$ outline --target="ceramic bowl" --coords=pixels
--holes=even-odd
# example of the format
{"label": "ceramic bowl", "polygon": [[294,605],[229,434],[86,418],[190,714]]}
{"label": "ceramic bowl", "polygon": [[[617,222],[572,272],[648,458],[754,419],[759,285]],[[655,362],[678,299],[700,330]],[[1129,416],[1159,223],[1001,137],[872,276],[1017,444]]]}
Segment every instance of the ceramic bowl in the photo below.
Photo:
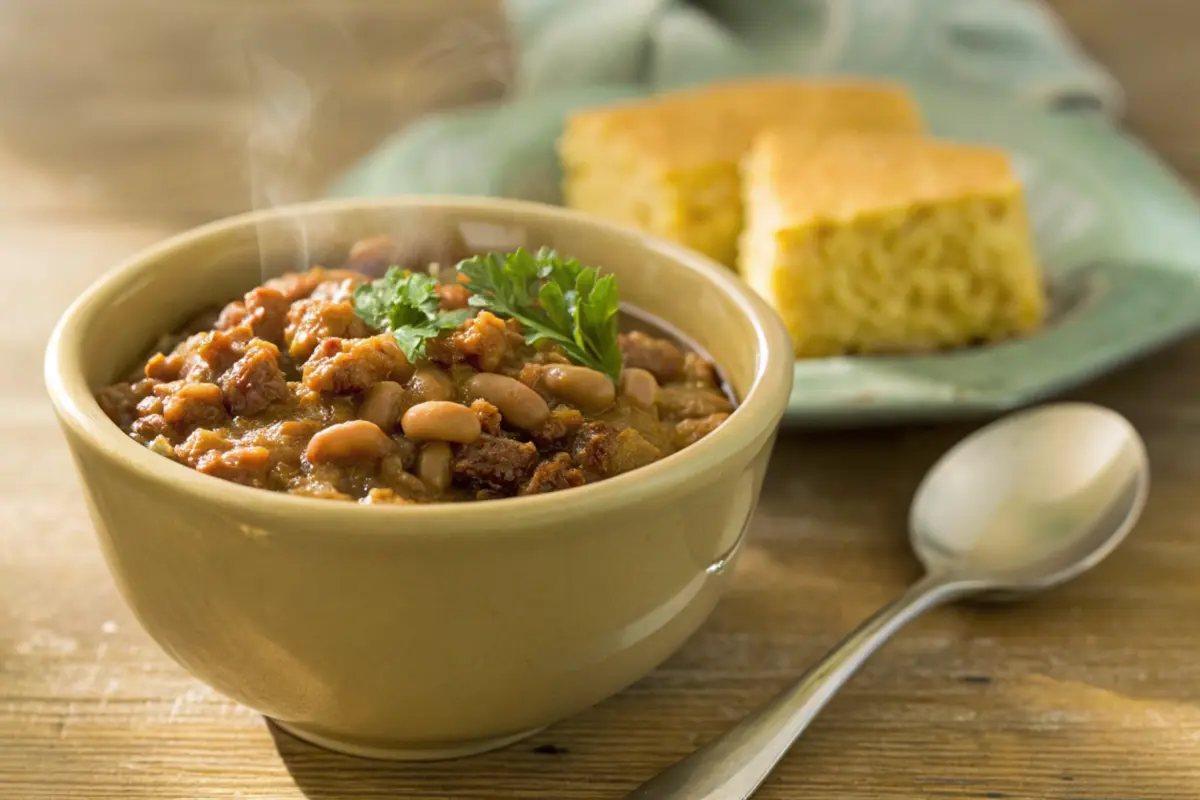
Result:
{"label": "ceramic bowl", "polygon": [[[400,199],[314,203],[237,216],[184,233],[133,257],[96,282],[62,317],[47,348],[46,382],[79,472],[104,553],[119,589],[144,627],[169,655],[200,680],[311,742],[347,753],[386,758],[438,758],[481,752],[518,739],[607,698],[645,675],[680,647],[714,609],[754,510],[792,379],[791,347],[776,315],[729,272],[690,252],[617,226],[550,206],[485,199]],[[138,446],[105,417],[91,393],[125,374],[158,338],[203,307],[226,302],[282,270],[308,267],[307,254],[333,252],[382,231],[422,247],[460,237],[470,249],[550,246],[618,274],[623,299],[678,328],[707,350],[724,370],[742,404],[724,425],[691,448],[633,472],[566,492],[473,503],[375,507],[304,498],[243,487],[195,472]]]}

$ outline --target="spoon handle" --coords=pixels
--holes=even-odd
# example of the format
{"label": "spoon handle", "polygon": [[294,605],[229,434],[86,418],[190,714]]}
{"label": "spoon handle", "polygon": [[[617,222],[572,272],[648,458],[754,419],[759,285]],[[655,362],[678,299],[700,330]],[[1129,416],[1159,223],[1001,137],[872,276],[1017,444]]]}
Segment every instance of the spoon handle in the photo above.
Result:
{"label": "spoon handle", "polygon": [[742,720],[733,728],[634,790],[626,800],[743,800],[750,798],[799,736],[843,684],[901,627],[929,609],[977,590],[978,584],[937,576],[926,576],[858,627],[794,685]]}

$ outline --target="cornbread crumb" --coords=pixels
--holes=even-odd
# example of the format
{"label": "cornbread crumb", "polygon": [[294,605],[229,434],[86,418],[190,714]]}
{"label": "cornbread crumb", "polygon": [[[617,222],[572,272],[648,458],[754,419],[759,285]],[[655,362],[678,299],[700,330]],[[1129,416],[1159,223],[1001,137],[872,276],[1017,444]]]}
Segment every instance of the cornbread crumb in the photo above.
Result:
{"label": "cornbread crumb", "polygon": [[923,129],[919,111],[904,87],[887,83],[862,80],[821,80],[786,78],[728,81],[586,110],[569,117],[558,147],[564,170],[564,200],[569,207],[607,217],[684,244],[732,267],[736,262],[737,241],[743,223],[738,166],[757,134],[772,126],[794,124],[813,131],[858,130],[918,133]]}
{"label": "cornbread crumb", "polygon": [[1040,272],[1036,265],[1022,189],[1006,154],[998,149],[945,142],[914,135],[858,132],[823,135],[792,127],[768,131],[758,137],[744,164],[743,191],[748,223],[742,235],[739,269],[745,280],[778,309],[792,335],[797,357],[934,351],[1028,334],[1042,325],[1046,304]]}

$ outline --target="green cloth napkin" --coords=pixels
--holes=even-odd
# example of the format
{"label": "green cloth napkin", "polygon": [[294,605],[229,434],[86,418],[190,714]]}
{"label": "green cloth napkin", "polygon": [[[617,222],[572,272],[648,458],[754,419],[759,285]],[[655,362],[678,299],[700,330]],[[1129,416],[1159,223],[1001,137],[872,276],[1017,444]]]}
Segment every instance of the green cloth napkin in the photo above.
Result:
{"label": "green cloth napkin", "polygon": [[715,79],[769,73],[878,75],[919,85],[939,85],[1054,110],[1117,117],[1123,100],[1115,81],[1080,52],[1051,11],[1036,0],[628,0],[509,0],[505,7],[520,51],[518,74],[511,94],[502,104],[432,115],[404,128],[347,173],[330,190],[337,196],[382,196],[400,194],[458,194],[500,196],[558,202],[560,171],[553,146],[565,116],[573,109]]}

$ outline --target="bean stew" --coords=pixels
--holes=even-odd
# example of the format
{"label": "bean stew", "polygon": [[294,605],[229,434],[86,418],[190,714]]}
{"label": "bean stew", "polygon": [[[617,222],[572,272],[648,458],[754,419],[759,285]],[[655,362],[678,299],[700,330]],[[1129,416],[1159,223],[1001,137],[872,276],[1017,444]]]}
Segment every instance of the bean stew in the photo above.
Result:
{"label": "bean stew", "polygon": [[199,316],[178,333],[164,337],[128,380],[99,390],[96,398],[107,415],[141,445],[204,474],[253,487],[307,496],[375,504],[479,500],[549,492],[596,482],[655,462],[695,443],[725,422],[736,404],[714,365],[695,347],[655,326],[647,316],[619,311],[616,279],[549,251],[492,253],[463,260],[453,267],[381,270],[376,257],[387,240],[378,237],[356,244],[340,269],[317,266],[269,280],[222,308]]}

